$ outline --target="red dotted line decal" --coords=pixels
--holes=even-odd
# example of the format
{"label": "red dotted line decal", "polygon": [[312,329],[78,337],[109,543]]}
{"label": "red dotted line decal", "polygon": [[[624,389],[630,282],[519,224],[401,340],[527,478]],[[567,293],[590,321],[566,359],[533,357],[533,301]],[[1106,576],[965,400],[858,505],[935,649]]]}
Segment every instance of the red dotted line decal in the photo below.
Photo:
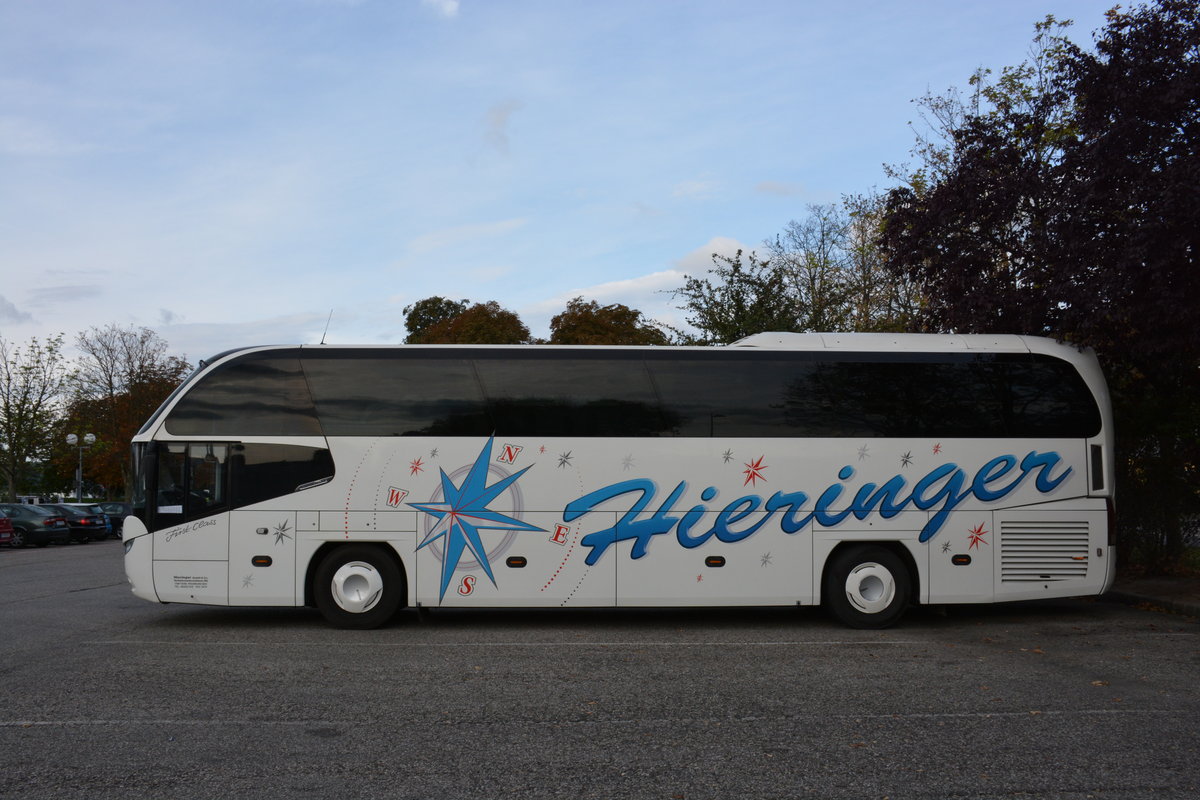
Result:
{"label": "red dotted line decal", "polygon": [[572,540],[568,549],[558,567],[550,578],[540,591],[545,592],[562,572],[570,558],[578,542],[579,528],[577,525],[574,530]]}
{"label": "red dotted line decal", "polygon": [[383,487],[392,464],[396,457],[397,451],[393,449],[380,473],[372,506],[373,511],[372,524],[378,529],[379,498],[382,496]]}
{"label": "red dotted line decal", "polygon": [[351,506],[351,498],[359,475],[363,467],[375,446],[375,443],[372,443],[362,457],[356,468],[347,491],[344,513],[344,538],[349,539],[349,514]]}
{"label": "red dotted line decal", "polygon": [[[540,591],[545,592],[564,570],[579,542],[582,524],[578,522],[574,527],[571,541],[563,559],[553,574]],[[589,573],[590,568],[584,565],[583,573],[576,584],[559,605],[566,606],[578,591],[582,583]],[[580,498],[584,495],[584,481],[581,470],[577,469],[576,474],[578,482],[578,489]]]}

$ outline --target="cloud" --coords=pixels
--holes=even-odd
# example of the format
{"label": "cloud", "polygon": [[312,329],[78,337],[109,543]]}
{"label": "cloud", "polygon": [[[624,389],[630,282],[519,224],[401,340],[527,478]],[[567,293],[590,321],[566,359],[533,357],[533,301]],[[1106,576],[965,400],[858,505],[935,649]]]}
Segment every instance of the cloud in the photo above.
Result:
{"label": "cloud", "polygon": [[707,180],[691,180],[678,183],[673,189],[672,193],[672,197],[683,198],[707,199],[713,196],[719,186],[715,181]]}
{"label": "cloud", "polygon": [[737,240],[729,237],[714,237],[706,244],[692,251],[673,263],[684,274],[697,277],[701,276],[713,267],[712,254],[729,257],[734,257],[739,249],[745,252],[751,250]]}
{"label": "cloud", "polygon": [[487,126],[486,137],[488,142],[499,152],[504,155],[508,155],[509,149],[508,124],[510,119],[515,112],[523,108],[521,101],[510,100],[494,105],[488,109],[486,116]]}
{"label": "cloud", "polygon": [[102,288],[97,285],[81,284],[43,287],[33,288],[29,293],[32,304],[36,306],[51,305],[58,303],[97,298],[102,292]]}
{"label": "cloud", "polygon": [[4,296],[0,295],[0,322],[15,323],[21,323],[32,322],[33,318],[31,314],[20,310]]}
{"label": "cloud", "polygon": [[570,289],[543,300],[532,302],[517,309],[536,336],[548,336],[550,318],[562,311],[570,300],[576,297],[583,297],[585,301],[593,300],[603,305],[619,303],[642,312],[648,318],[682,330],[690,329],[673,295],[673,290],[682,286],[689,275],[700,276],[712,267],[712,253],[732,257],[740,250],[749,250],[741,242],[730,237],[714,237],[705,244],[674,261],[672,269],[660,270],[640,276]]}
{"label": "cloud", "polygon": [[525,310],[532,314],[555,314],[563,310],[568,302],[575,297],[582,297],[586,300],[594,300],[603,305],[619,303],[638,309],[639,298],[645,299],[659,292],[669,291],[683,284],[685,275],[677,270],[665,270],[633,278],[601,283],[586,287],[571,289],[547,299],[536,302],[526,306]]}
{"label": "cloud", "polygon": [[3,116],[0,120],[0,153],[16,156],[72,156],[87,152],[93,148],[62,137],[40,123],[19,117]]}
{"label": "cloud", "polygon": [[422,254],[471,241],[483,238],[503,235],[527,225],[528,220],[523,217],[493,222],[468,224],[434,231],[414,238],[408,244],[409,251],[415,254]]}
{"label": "cloud", "polygon": [[602,305],[619,303],[642,312],[645,318],[680,328],[685,327],[671,294],[672,290],[682,285],[685,277],[681,271],[671,269],[658,271],[641,276],[572,289],[520,308],[519,312],[535,336],[549,337],[549,322],[552,317],[562,312],[572,298],[581,297],[586,301],[595,301]]}
{"label": "cloud", "polygon": [[475,268],[469,271],[470,278],[475,282],[486,283],[494,282],[514,273],[514,268],[510,265],[498,265],[484,266]]}
{"label": "cloud", "polygon": [[790,197],[802,194],[802,187],[797,184],[774,181],[763,181],[755,186],[755,193],[784,197]]}
{"label": "cloud", "polygon": [[435,11],[442,16],[448,18],[455,18],[458,14],[460,5],[459,0],[422,0],[422,5]]}
{"label": "cloud", "polygon": [[316,343],[320,341],[328,316],[328,312],[320,313],[300,313],[234,323],[180,323],[164,325],[157,331],[169,343],[171,352],[184,354],[193,362],[233,348],[272,344]]}

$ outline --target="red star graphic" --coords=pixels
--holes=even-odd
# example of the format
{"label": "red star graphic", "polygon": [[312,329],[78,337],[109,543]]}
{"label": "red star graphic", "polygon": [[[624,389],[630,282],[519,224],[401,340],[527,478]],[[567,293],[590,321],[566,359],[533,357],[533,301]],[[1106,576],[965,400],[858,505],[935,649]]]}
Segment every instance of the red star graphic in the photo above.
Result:
{"label": "red star graphic", "polygon": [[743,485],[756,485],[757,479],[768,480],[761,474],[767,467],[762,464],[765,456],[761,456],[756,460],[743,465],[747,468],[742,472],[747,476]]}
{"label": "red star graphic", "polygon": [[423,471],[423,463],[420,457],[410,463],[410,475],[415,475]]}
{"label": "red star graphic", "polygon": [[974,549],[981,543],[987,546],[988,542],[983,537],[989,533],[984,528],[984,523],[981,523],[970,530],[968,535],[970,544],[968,549]]}
{"label": "red star graphic", "polygon": [[933,446],[932,452],[935,454],[940,454],[942,447],[940,443],[938,443]]}

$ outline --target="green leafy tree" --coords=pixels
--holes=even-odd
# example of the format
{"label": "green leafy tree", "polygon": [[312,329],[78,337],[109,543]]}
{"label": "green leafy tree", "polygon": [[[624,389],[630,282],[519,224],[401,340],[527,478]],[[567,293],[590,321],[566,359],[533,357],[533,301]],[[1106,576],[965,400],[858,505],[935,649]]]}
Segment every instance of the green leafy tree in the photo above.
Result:
{"label": "green leafy tree", "polygon": [[516,313],[503,308],[495,301],[473,304],[457,315],[437,322],[427,328],[422,334],[421,343],[430,344],[524,344],[530,342],[530,331]]}
{"label": "green leafy tree", "polygon": [[430,328],[453,319],[468,309],[469,301],[465,299],[457,301],[439,296],[433,296],[418,301],[404,308],[405,325],[409,333],[404,342],[413,344],[428,343],[425,337]]}
{"label": "green leafy tree", "polygon": [[569,301],[564,311],[553,317],[550,323],[551,336],[549,344],[584,345],[666,345],[670,342],[667,334],[654,324],[645,320],[642,312],[620,304],[601,306],[595,300],[585,302],[581,296]]}
{"label": "green leafy tree", "polygon": [[699,337],[684,337],[681,343],[709,345],[729,343],[750,335],[767,331],[798,331],[794,301],[789,292],[788,276],[778,264],[759,259],[752,251],[743,265],[743,252],[739,249],[733,258],[713,253],[714,267],[706,272],[710,277],[687,276],[683,286],[673,291],[675,298],[682,301],[686,322],[700,332]]}
{"label": "green leafy tree", "polygon": [[19,490],[29,489],[38,478],[40,463],[52,452],[55,423],[62,406],[64,386],[67,374],[62,351],[62,334],[41,342],[35,336],[21,349],[0,338],[0,472],[5,482],[7,499],[14,499]]}
{"label": "green leafy tree", "polygon": [[1125,12],[1113,10],[1090,52],[1067,41],[1053,17],[1037,26],[1033,61],[1003,71],[996,84],[976,85],[977,106],[960,106],[937,159],[888,196],[881,246],[891,268],[921,285],[926,301],[919,324],[929,329],[1049,335],[1098,349],[1112,388],[1116,416],[1123,533],[1131,555],[1158,570],[1175,563],[1183,547],[1181,520],[1199,510],[1200,335],[1192,321],[1200,294],[1196,257],[1200,249],[1200,13],[1192,0],[1163,0]]}

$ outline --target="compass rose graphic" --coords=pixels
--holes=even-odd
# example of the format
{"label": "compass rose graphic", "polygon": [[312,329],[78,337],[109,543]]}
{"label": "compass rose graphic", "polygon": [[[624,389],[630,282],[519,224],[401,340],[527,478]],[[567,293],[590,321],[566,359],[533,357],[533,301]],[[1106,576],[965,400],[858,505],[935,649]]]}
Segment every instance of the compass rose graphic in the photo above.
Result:
{"label": "compass rose graphic", "polygon": [[488,508],[489,504],[502,494],[531,467],[527,467],[487,486],[493,439],[489,438],[479,455],[460,485],[455,486],[452,478],[441,469],[441,487],[443,498],[442,502],[410,503],[407,504],[434,517],[438,521],[425,535],[417,549],[425,547],[440,539],[444,540],[444,549],[439,599],[443,598],[466,549],[476,559],[492,583],[496,583],[480,534],[480,530],[539,531],[545,530]]}

